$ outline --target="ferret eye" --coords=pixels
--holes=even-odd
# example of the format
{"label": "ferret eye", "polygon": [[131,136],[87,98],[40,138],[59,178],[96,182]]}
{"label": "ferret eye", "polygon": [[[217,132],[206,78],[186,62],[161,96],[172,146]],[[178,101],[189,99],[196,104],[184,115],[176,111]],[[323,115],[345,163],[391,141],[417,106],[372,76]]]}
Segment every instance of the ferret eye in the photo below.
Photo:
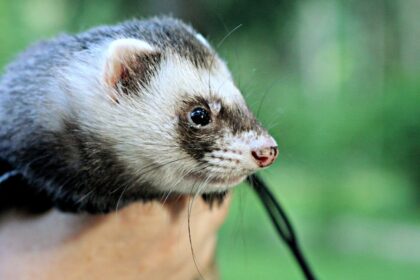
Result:
{"label": "ferret eye", "polygon": [[189,119],[190,123],[197,127],[200,127],[208,125],[211,121],[210,113],[205,109],[200,107],[196,107],[198,108],[194,108],[189,114]]}

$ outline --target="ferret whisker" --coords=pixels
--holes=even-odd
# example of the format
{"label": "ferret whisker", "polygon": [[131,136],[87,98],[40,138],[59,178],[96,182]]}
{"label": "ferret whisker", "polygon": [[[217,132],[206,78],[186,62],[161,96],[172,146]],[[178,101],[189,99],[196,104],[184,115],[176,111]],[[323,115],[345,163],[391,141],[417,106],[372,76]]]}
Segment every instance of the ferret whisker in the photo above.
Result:
{"label": "ferret whisker", "polygon": [[115,213],[118,214],[119,210],[119,206],[125,192],[130,185],[129,184],[125,184],[125,186],[123,186],[123,190],[120,195],[117,201],[115,208]]}
{"label": "ferret whisker", "polygon": [[[141,169],[144,171],[147,167],[152,167],[152,169],[148,169],[147,171],[143,172],[139,175],[138,174],[138,178],[140,178],[149,172],[153,171],[157,169],[177,162],[183,160],[184,160],[188,157],[182,157],[184,158],[179,158],[171,161],[159,164],[153,163],[155,164],[150,165],[145,168]],[[133,187],[136,186],[135,181],[136,181],[140,180],[136,178],[137,179],[132,180],[131,184],[126,184],[117,201],[116,207],[116,211],[114,212],[118,212],[119,206],[125,192],[129,190]],[[156,167],[153,165],[157,165]]]}
{"label": "ferret whisker", "polygon": [[[214,52],[211,59],[210,66],[208,70],[208,89],[210,93],[212,93],[211,82],[210,83],[211,77],[211,73],[210,69],[212,69],[213,64],[215,60],[217,54]],[[241,24],[240,24],[234,28],[223,37],[216,46],[216,49],[218,49],[230,35],[231,35],[243,25]]]}
{"label": "ferret whisker", "polygon": [[162,206],[164,206],[166,204],[167,200],[170,196],[172,192],[172,190],[169,190],[163,199],[162,201],[161,199]]}
{"label": "ferret whisker", "polygon": [[[191,228],[191,214],[193,206],[194,203],[196,199],[200,194],[200,185],[205,187],[206,186],[208,182],[208,178],[206,178],[206,180],[202,182],[198,186],[196,192],[193,188],[191,193],[193,194],[192,198],[190,198],[190,202],[188,206],[188,234],[190,245],[191,252],[194,264],[201,279],[205,279],[200,270],[199,267],[195,253],[193,246]],[[194,188],[195,183],[192,187]]]}
{"label": "ferret whisker", "polygon": [[281,124],[277,123],[275,124],[274,124],[270,126],[267,127],[267,130],[270,131],[274,129],[280,125]]}
{"label": "ferret whisker", "polygon": [[79,198],[76,200],[76,204],[79,204],[83,202],[83,200],[84,200],[89,197],[92,193],[94,193],[95,190],[92,190],[83,195]]}
{"label": "ferret whisker", "polygon": [[[39,156],[38,156],[32,160],[28,163],[26,165],[24,168],[24,170],[27,169],[31,169],[33,164],[39,162],[37,161],[41,161],[42,162],[43,160],[48,158],[48,156],[44,154],[45,155]],[[43,164],[43,166],[41,170],[43,171],[45,170],[44,168],[45,164]]]}
{"label": "ferret whisker", "polygon": [[240,24],[235,27],[222,38],[216,46],[216,49],[220,48],[221,46],[225,41],[228,37],[229,37],[236,31],[243,26],[241,25],[243,24]]}
{"label": "ferret whisker", "polygon": [[141,177],[145,175],[148,173],[165,166],[171,164],[190,158],[186,156],[185,157],[174,159],[168,160],[170,161],[155,162],[146,166],[141,169],[136,171],[137,175],[136,178],[133,178],[133,181],[140,181],[140,183],[143,178]]}
{"label": "ferret whisker", "polygon": [[263,105],[266,98],[271,92],[270,91],[273,87],[275,85],[275,81],[273,81],[264,92],[263,96],[261,97],[263,98],[260,98],[259,106],[257,110],[256,117],[258,118]]}
{"label": "ferret whisker", "polygon": [[[212,93],[211,84],[210,79],[211,81],[211,73],[210,68],[211,70],[216,57],[216,52],[213,52],[212,58],[211,59],[210,66],[208,70],[208,88],[210,93]],[[216,46],[216,49],[218,49],[230,35],[231,35],[243,25],[241,24],[240,24],[234,28],[223,37]]]}
{"label": "ferret whisker", "polygon": [[[200,173],[203,170],[207,169],[209,167],[207,163],[205,162],[199,162],[197,166],[190,169],[186,172],[178,179],[176,184],[175,185],[175,186],[179,184],[184,178],[194,172],[196,173]],[[203,166],[203,167],[198,169],[199,166]]]}
{"label": "ferret whisker", "polygon": [[143,170],[147,168],[140,169],[144,171],[143,172],[139,174],[138,173],[138,177],[141,177],[150,172],[162,167],[166,166],[166,165],[175,163],[179,161],[185,160],[189,158],[187,155],[186,157],[178,158],[179,159],[174,159],[170,161],[161,163],[155,163],[156,166],[157,164],[156,168],[154,168],[147,170]]}
{"label": "ferret whisker", "polygon": [[[178,145],[159,144],[153,143],[148,143],[141,142],[137,143],[123,143],[126,145],[136,146],[137,147],[142,148],[145,146],[160,148],[161,147],[169,148],[180,149],[180,146]],[[199,146],[195,146],[191,144],[189,146],[188,144],[184,146],[190,150],[194,150],[201,151],[203,148]]]}
{"label": "ferret whisker", "polygon": [[270,130],[278,126],[279,124],[279,119],[273,119],[267,126],[267,130]]}

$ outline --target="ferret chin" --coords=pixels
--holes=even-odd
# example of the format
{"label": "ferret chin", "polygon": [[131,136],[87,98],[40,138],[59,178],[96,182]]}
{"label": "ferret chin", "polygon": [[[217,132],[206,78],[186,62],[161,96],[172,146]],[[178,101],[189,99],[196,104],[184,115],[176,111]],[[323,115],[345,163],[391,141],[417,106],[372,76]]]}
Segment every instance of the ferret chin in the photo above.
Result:
{"label": "ferret chin", "polygon": [[153,18],[148,20],[133,20],[113,26],[101,26],[76,35],[65,35],[33,45],[8,66],[0,82],[0,158],[21,174],[25,184],[21,186],[23,192],[40,193],[54,206],[66,211],[99,213],[111,211],[132,201],[161,198],[169,194],[201,194],[222,193],[240,182],[248,175],[272,164],[278,155],[276,142],[252,115],[225,64],[206,40],[192,28],[178,20],[170,18]]}

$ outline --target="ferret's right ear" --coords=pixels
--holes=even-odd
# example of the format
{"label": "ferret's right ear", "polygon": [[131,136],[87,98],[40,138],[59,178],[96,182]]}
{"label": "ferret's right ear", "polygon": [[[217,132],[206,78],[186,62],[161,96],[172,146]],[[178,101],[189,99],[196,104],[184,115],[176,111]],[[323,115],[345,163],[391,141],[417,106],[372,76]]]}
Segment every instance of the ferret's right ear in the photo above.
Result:
{"label": "ferret's right ear", "polygon": [[[105,84],[114,88],[121,85],[123,89],[128,91],[132,87],[145,82],[148,78],[160,59],[160,52],[148,43],[139,39],[127,38],[122,39],[118,39],[111,42],[106,53],[103,75]],[[116,102],[117,100],[117,96],[111,96]]]}

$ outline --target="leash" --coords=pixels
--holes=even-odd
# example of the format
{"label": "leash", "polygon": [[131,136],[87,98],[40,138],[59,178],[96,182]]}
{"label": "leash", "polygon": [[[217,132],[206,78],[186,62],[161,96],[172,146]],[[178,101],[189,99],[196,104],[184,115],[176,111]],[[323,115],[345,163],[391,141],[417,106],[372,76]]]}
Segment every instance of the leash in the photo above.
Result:
{"label": "leash", "polygon": [[283,208],[270,190],[260,176],[254,174],[247,177],[247,181],[256,192],[263,204],[270,218],[272,223],[281,239],[285,242],[289,249],[292,253],[302,272],[307,280],[317,280],[307,261],[301,249],[292,225]]}

